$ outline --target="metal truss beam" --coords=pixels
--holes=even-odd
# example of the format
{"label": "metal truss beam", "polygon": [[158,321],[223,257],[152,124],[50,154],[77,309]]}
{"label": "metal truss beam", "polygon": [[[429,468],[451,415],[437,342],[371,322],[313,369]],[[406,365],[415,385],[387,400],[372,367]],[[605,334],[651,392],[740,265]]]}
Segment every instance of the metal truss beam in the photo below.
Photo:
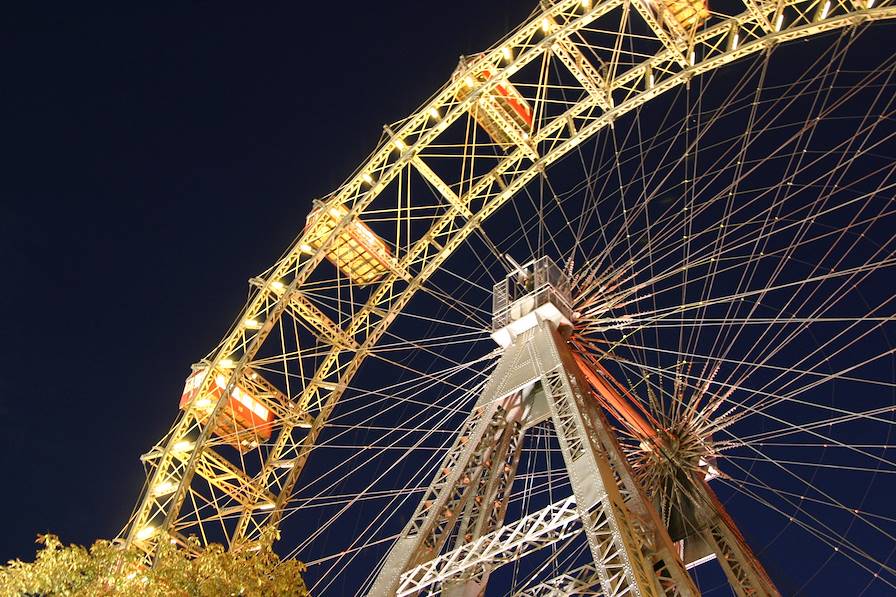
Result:
{"label": "metal truss beam", "polygon": [[752,17],[760,26],[765,32],[770,33],[774,31],[774,15],[772,19],[768,18],[769,13],[776,13],[777,2],[773,0],[743,0],[745,6]]}
{"label": "metal truss beam", "polygon": [[[572,522],[578,521],[588,542],[602,588],[607,595],[694,595],[698,594],[650,504],[636,486],[625,459],[602,414],[582,390],[584,386],[567,345],[550,322],[544,322],[518,336],[505,351],[479,397],[477,404],[405,529],[391,549],[371,589],[370,596],[408,595],[446,582],[449,593],[460,593],[465,585],[476,593],[483,593],[490,569],[570,535]],[[489,455],[507,455],[510,451],[495,428],[505,428],[509,412],[527,413],[549,411],[573,489],[573,497],[476,538],[477,525],[469,536],[462,532],[458,546],[439,556],[444,540],[452,531],[457,513],[466,508],[474,487],[489,487],[493,480],[485,474],[495,465],[483,466]],[[470,506],[470,518],[484,519]],[[542,391],[525,391],[535,383],[541,386]],[[525,417],[516,424],[525,429]]]}
{"label": "metal truss beam", "polygon": [[645,22],[652,31],[659,42],[665,47],[667,52],[680,67],[686,68],[690,65],[685,56],[686,43],[683,41],[685,37],[685,33],[682,29],[673,38],[647,6],[644,0],[632,0],[632,4]]}
{"label": "metal truss beam", "polygon": [[466,218],[473,217],[470,211],[460,198],[443,179],[436,174],[422,159],[418,154],[412,158],[411,162],[425,179],[435,188],[446,201],[462,215]]}
{"label": "metal truss beam", "polygon": [[492,453],[508,423],[508,413],[513,425],[519,417],[521,390],[534,381],[534,371],[523,366],[527,357],[525,347],[518,346],[507,349],[483,389],[474,408],[440,466],[437,475],[425,493],[410,521],[390,551],[369,595],[386,597],[394,595],[398,588],[401,575],[415,566],[436,557],[453,529],[458,517],[464,510],[475,488],[479,486],[487,456]]}
{"label": "metal truss beam", "polygon": [[[614,100],[613,107],[606,111],[592,94],[584,92],[582,100],[561,114],[538,123],[527,144],[509,150],[491,170],[472,180],[456,206],[450,199],[429,229],[410,241],[397,266],[377,282],[364,306],[345,314],[344,333],[358,344],[354,347],[322,343],[321,350],[326,353],[290,398],[295,399],[290,420],[284,421],[255,482],[269,494],[278,496],[275,510],[263,514],[247,507],[231,537],[236,539],[277,523],[314,444],[331,411],[371,350],[415,294],[440,266],[480,225],[541,172],[616,119],[694,77],[780,43],[871,21],[896,17],[892,0],[880,0],[872,9],[855,2],[833,1],[828,9],[816,0],[779,0],[775,14],[788,9],[788,19],[770,31],[754,10],[720,19],[717,25],[695,32],[691,42],[693,61],[683,59],[681,48],[658,25],[651,28],[663,47],[656,55],[609,77],[606,82]],[[413,157],[438,141],[441,134],[454,122],[467,115],[481,97],[487,97],[501,81],[509,81],[527,65],[544,56],[554,42],[566,40],[601,17],[628,4],[622,0],[605,0],[585,9],[581,0],[558,0],[472,63],[472,67],[503,64],[505,48],[512,48],[514,58],[463,100],[457,99],[462,80],[448,82],[425,106],[395,126],[395,136],[406,149],[397,152],[393,139],[387,139],[329,199],[350,208],[316,253],[307,254],[301,237],[269,271],[237,321],[255,321],[258,326],[235,325],[217,345],[209,360],[213,370],[226,360],[233,364],[223,396],[229,396],[284,313],[290,312],[291,302],[286,296],[305,287],[349,224],[358,219],[379,195],[405,171]],[[153,450],[156,455],[145,490],[129,523],[126,540],[152,557],[170,529],[201,525],[204,515],[201,511],[182,512],[207,443],[211,442],[217,416],[226,416],[226,400],[221,399],[204,422],[185,412]],[[151,489],[164,482],[177,484],[174,493],[157,496]],[[177,446],[189,440],[197,447],[184,459],[176,456]],[[542,18],[556,23],[547,36],[541,29]],[[206,394],[213,380],[208,375],[199,391]],[[459,180],[442,179],[449,188],[458,188]],[[285,459],[295,464],[287,470],[278,467]],[[294,421],[314,422],[310,431]],[[737,33],[739,44],[727,42]],[[634,2],[637,10],[644,8],[639,0]]]}
{"label": "metal truss beam", "polygon": [[741,535],[736,526],[715,494],[703,480],[696,481],[702,489],[702,494],[705,498],[702,513],[705,525],[701,533],[704,539],[711,546],[729,581],[730,586],[738,597],[780,597],[780,594],[764,568]]}
{"label": "metal truss beam", "polygon": [[396,594],[401,596],[414,594],[430,586],[464,576],[482,565],[498,566],[555,543],[576,534],[580,515],[573,495],[569,497],[477,539],[415,567],[402,574],[401,581]]}
{"label": "metal truss beam", "polygon": [[605,110],[612,108],[612,97],[609,87],[595,67],[587,59],[578,47],[569,39],[560,39],[552,48],[553,53],[567,68],[585,89],[593,96],[596,103]]}
{"label": "metal truss beam", "polygon": [[[486,534],[500,528],[504,520],[523,445],[523,437],[525,430],[521,423],[523,391],[520,395],[520,404],[515,411],[511,410],[512,424],[507,425],[496,449],[488,458],[473,499],[469,500],[456,535],[457,549],[478,540]],[[462,596],[481,593],[487,583],[489,574],[494,567],[490,562],[482,562],[460,580],[446,582],[442,593],[448,596]]]}
{"label": "metal truss beam", "polygon": [[[281,299],[287,301],[288,311],[311,329],[325,343],[346,349],[355,350],[359,348],[358,342],[348,334],[298,290],[288,292],[284,289],[274,291]],[[264,280],[253,278],[250,283],[261,288],[265,284]]]}

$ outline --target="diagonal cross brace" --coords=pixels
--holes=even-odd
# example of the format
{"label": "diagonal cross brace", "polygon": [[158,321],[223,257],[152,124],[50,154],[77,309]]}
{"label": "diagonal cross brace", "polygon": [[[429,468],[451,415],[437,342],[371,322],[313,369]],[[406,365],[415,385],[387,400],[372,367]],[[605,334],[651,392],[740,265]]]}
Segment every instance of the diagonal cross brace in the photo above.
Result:
{"label": "diagonal cross brace", "polygon": [[[582,390],[584,386],[567,345],[550,322],[544,321],[517,337],[505,351],[478,400],[477,405],[401,537],[395,542],[369,593],[376,596],[406,595],[456,579],[501,565],[511,556],[519,557],[571,533],[573,520],[582,524],[604,594],[645,596],[698,595],[697,591],[671,546],[671,540],[641,491],[633,484],[631,472],[601,412]],[[507,422],[507,407],[522,389],[537,382],[543,391],[530,393],[534,400],[544,404],[527,404],[520,424],[524,428],[529,411],[550,412],[575,494],[566,500],[563,512],[548,509],[496,529],[440,555],[441,548],[469,498],[481,484],[483,455],[491,454],[497,445],[496,422]],[[481,576],[480,593],[484,591],[487,574]]]}
{"label": "diagonal cross brace", "polygon": [[574,495],[562,500],[475,540],[412,569],[402,575],[402,581],[397,594],[401,596],[413,594],[427,587],[459,576],[479,565],[486,563],[505,563],[573,535],[579,516]]}

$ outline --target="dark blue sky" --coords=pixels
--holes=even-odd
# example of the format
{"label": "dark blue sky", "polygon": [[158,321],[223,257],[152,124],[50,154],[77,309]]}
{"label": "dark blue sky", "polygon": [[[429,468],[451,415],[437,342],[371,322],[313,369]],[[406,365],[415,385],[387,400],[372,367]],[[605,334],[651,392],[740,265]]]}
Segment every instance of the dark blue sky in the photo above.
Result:
{"label": "dark blue sky", "polygon": [[[122,4],[86,8],[69,3],[18,6],[0,18],[0,139],[0,235],[4,260],[0,328],[3,339],[0,385],[0,466],[3,470],[1,560],[32,557],[36,533],[55,532],[68,542],[86,543],[115,536],[129,516],[145,477],[139,459],[171,425],[188,367],[216,344],[244,302],[247,279],[268,268],[301,230],[312,200],[333,190],[375,146],[384,124],[405,117],[449,77],[459,57],[488,47],[523,20],[536,5],[533,0],[465,0],[450,2],[271,3],[250,12],[243,2],[172,3],[136,8]],[[773,569],[800,577],[779,562]]]}
{"label": "dark blue sky", "polygon": [[0,391],[0,467],[4,472],[4,531],[0,540],[0,560],[32,554],[35,534],[50,530],[81,544],[116,534],[132,508],[144,478],[139,458],[171,424],[187,367],[215,344],[242,304],[248,278],[270,265],[300,230],[312,199],[336,187],[378,141],[382,124],[404,117],[449,76],[460,54],[486,48],[527,16],[533,3],[498,0],[424,4],[419,2],[273,3],[249,11],[243,3],[163,3],[151,6],[43,4],[6,9],[0,28],[3,175],[0,179],[0,235],[4,247],[2,387]]}

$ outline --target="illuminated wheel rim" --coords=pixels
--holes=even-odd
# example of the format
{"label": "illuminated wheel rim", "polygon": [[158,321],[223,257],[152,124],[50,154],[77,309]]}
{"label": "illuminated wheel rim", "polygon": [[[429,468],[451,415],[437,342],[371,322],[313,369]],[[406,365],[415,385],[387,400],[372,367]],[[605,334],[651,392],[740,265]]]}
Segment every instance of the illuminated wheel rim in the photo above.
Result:
{"label": "illuminated wheel rim", "polygon": [[[343,186],[313,210],[298,242],[270,269],[253,279],[253,298],[220,344],[197,366],[176,425],[146,457],[148,483],[129,527],[128,540],[152,554],[161,540],[237,541],[273,524],[293,534],[294,555],[314,563],[308,575],[320,592],[360,591],[371,574],[370,563],[402,525],[495,355],[490,337],[490,285],[507,271],[506,253],[521,261],[547,253],[577,279],[580,315],[575,338],[588,345],[666,427],[685,424],[663,395],[683,403],[702,393],[714,409],[688,420],[713,437],[706,453],[723,476],[713,482],[747,535],[762,528],[756,550],[789,545],[797,529],[827,549],[805,548],[808,562],[847,560],[873,588],[896,584],[886,553],[868,549],[894,533],[885,507],[871,508],[893,466],[888,456],[893,381],[878,369],[888,358],[893,295],[886,283],[891,247],[892,149],[892,62],[862,65],[853,50],[871,21],[892,18],[896,11],[890,4],[748,3],[734,17],[716,14],[684,40],[655,22],[642,4],[559,2],[540,12],[495,48],[466,62],[444,89],[412,116],[387,128],[383,143]],[[514,508],[523,508],[563,488],[553,478],[548,431],[530,437],[533,471],[522,475]],[[787,60],[791,40],[827,33],[790,80],[773,81],[776,60]],[[823,490],[858,472],[862,494],[849,500],[808,488],[819,479]],[[845,405],[835,391],[821,407],[817,388],[835,388],[860,397]],[[631,442],[632,459],[650,480],[651,461]],[[851,517],[840,527],[829,526],[818,509]],[[515,566],[510,587],[521,588],[534,579]],[[762,479],[769,475],[797,483],[778,489]],[[556,559],[572,566],[577,548],[572,545]],[[702,92],[730,84],[729,93]]]}

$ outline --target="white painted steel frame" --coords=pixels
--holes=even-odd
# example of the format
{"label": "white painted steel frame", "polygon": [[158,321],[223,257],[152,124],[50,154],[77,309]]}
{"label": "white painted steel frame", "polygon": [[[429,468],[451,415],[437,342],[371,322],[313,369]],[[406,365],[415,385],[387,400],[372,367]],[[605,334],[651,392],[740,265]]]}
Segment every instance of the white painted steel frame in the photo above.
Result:
{"label": "white painted steel frame", "polygon": [[[422,590],[440,590],[444,583],[468,577],[478,568],[493,568],[569,536],[576,521],[586,537],[605,595],[659,596],[664,595],[694,596],[699,594],[645,494],[634,484],[629,466],[602,413],[587,395],[568,346],[550,322],[546,321],[518,336],[505,351],[479,397],[471,415],[439,469],[438,475],[419,503],[416,512],[388,554],[369,594],[373,597],[416,594]],[[509,411],[501,406],[533,384],[541,388],[527,395],[545,404],[524,404],[524,411],[549,411],[573,489],[573,496],[480,537],[473,537],[441,555],[440,551],[457,520],[457,514],[472,495],[492,443],[493,431]],[[480,576],[471,587],[478,594],[484,593],[487,577]]]}

